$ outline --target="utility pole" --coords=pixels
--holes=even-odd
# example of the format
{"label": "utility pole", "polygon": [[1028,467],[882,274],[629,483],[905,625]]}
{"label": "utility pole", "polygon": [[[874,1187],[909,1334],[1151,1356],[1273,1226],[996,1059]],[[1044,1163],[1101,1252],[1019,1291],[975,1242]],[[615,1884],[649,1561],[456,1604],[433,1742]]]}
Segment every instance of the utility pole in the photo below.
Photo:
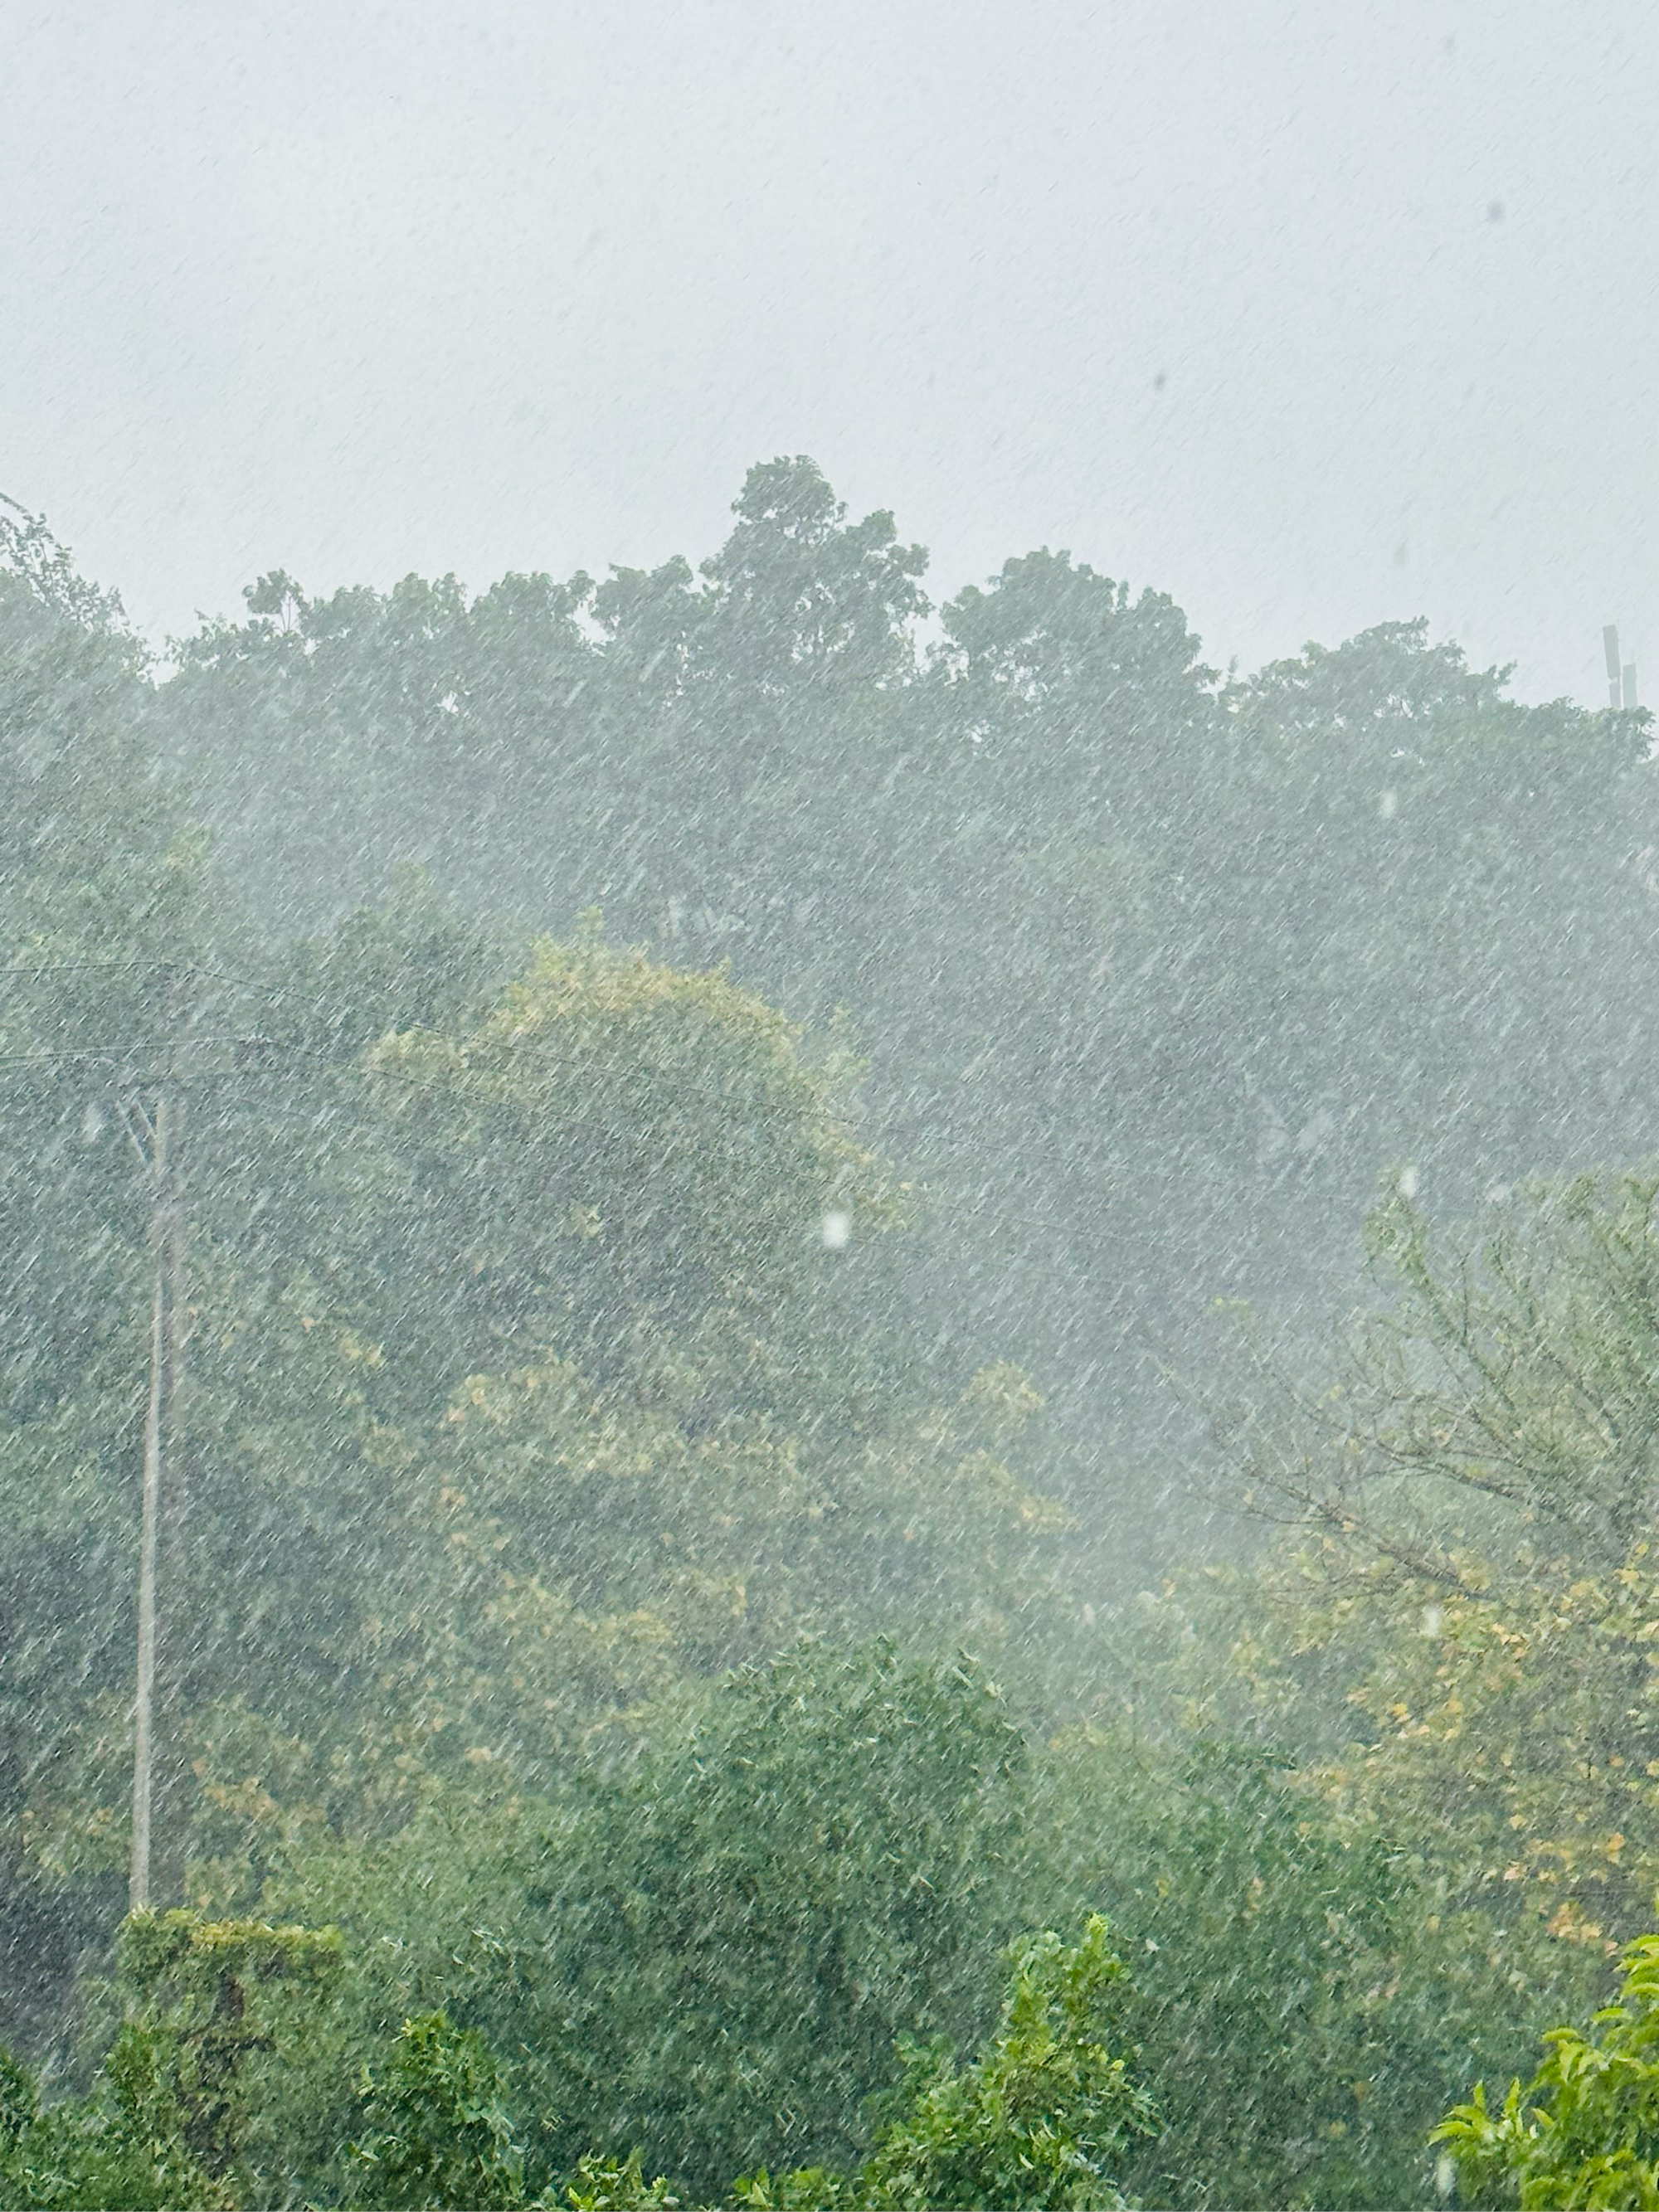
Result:
{"label": "utility pole", "polygon": [[1603,629],[1604,654],[1608,681],[1609,705],[1613,709],[1633,709],[1638,706],[1636,665],[1632,662],[1621,664],[1617,625],[1607,625]]}
{"label": "utility pole", "polygon": [[[180,1167],[184,1084],[238,1079],[269,1067],[272,1040],[264,1034],[196,1035],[196,1046],[230,1047],[235,1056],[230,1066],[179,1068],[172,1052],[140,1074],[148,1048],[55,1048],[0,1054],[0,1074],[46,1073],[67,1066],[101,1066],[114,1077],[117,1109],[140,1164],[149,1202],[149,1374],[143,1431],[129,1899],[134,1911],[150,1905],[156,1888],[176,1893],[182,1871],[185,1781],[179,1753],[181,1662],[185,1631],[177,1601],[185,1557],[186,1488],[181,1401],[188,1337],[187,1218]],[[186,961],[92,958],[69,961],[31,960],[0,966],[0,976],[41,981],[59,974],[132,969],[249,986]],[[193,1025],[174,990],[168,1030],[175,1041]]]}
{"label": "utility pole", "polygon": [[181,1563],[185,1504],[178,1418],[187,1318],[185,1289],[185,1215],[178,1161],[183,1110],[176,1094],[158,1092],[151,1115],[136,1092],[120,1102],[128,1133],[143,1164],[150,1188],[151,1281],[149,1385],[144,1422],[129,1910],[144,1910],[151,1902],[156,1811],[173,1810],[172,1772],[176,1755],[168,1723],[174,1717],[164,1618],[157,1590]]}

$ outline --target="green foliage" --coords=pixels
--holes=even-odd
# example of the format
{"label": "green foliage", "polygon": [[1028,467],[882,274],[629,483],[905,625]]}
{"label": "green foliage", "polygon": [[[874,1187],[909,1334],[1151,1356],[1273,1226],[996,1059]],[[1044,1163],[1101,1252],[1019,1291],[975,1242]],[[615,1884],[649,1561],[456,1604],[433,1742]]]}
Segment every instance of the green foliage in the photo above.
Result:
{"label": "green foliage", "polygon": [[366,2079],[362,2089],[368,2131],[349,2150],[356,2173],[354,2201],[389,2212],[422,2212],[425,2207],[462,2205],[486,2212],[525,2203],[524,2152],[504,2106],[501,2072],[479,2034],[454,2027],[442,2012],[436,2012],[405,2021],[390,2062]]}
{"label": "green foliage", "polygon": [[1656,1479],[1655,1292],[1659,1273],[1652,1178],[1624,1176],[1532,1186],[1492,1212],[1480,1241],[1442,1260],[1417,1209],[1396,1196],[1370,1218],[1370,1241],[1401,1288],[1395,1306],[1351,1330],[1333,1374],[1297,1391],[1284,1388],[1247,1429],[1246,1496],[1291,1527],[1291,1540],[1248,1574],[1216,1574],[1171,1613],[1213,1628],[1193,1638],[1183,1672],[1213,1726],[1265,1725],[1291,1736],[1310,1758],[1309,1780],[1345,1820],[1407,1839],[1437,1928],[1477,1915],[1540,2002],[1565,2008],[1591,1997],[1609,1960],[1646,1920],[1659,1870],[1651,1759],[1659,1607],[1648,1538]]}
{"label": "green foliage", "polygon": [[[902,1217],[902,1202],[872,1154],[856,1141],[841,1108],[845,1071],[807,1061],[791,1024],[720,973],[691,975],[593,943],[541,944],[529,968],[479,1024],[454,1036],[417,1030],[386,1040],[374,1056],[380,1096],[394,1128],[434,1262],[462,1263],[469,1303],[451,1322],[476,1334],[481,1319],[512,1322],[532,1341],[556,1339],[604,1376],[624,1362],[650,1388],[653,1347],[661,1341],[695,1370],[714,1365],[728,1402],[776,1404],[787,1360],[806,1349],[790,1322],[805,1285],[829,1273],[820,1227],[826,1210],[839,1208],[857,1236],[876,1234]],[[480,1182],[494,1194],[488,1212],[476,1203]]]}
{"label": "green foliage", "polygon": [[[0,2070],[7,2203],[520,2202],[562,2176],[570,2206],[670,2203],[747,2166],[746,2202],[1367,2205],[1412,2196],[1431,2117],[1595,1999],[1659,1877],[1652,1763],[1659,1597],[1645,1546],[1659,1474],[1653,1179],[1566,1178],[1500,1204],[1482,1249],[1446,1265],[1404,1198],[1370,1224],[1404,1303],[1357,1326],[1338,1382],[1282,1394],[1227,1447],[1254,1507],[1292,1522],[1297,1549],[1179,1582],[1127,1623],[1073,1601],[1133,1586],[1136,1518],[1171,1454],[1107,1484],[1097,1437],[1134,1438],[1145,1397],[1101,1326],[1185,1338],[1199,1298],[1248,1278],[1286,1301],[1314,1282],[1382,1154],[1410,1158],[1454,1206],[1530,1160],[1633,1156],[1650,1132],[1640,979],[1655,787],[1644,717],[1523,708],[1415,623],[1220,684],[1174,603],[1043,550],[957,597],[922,653],[924,556],[794,456],[752,471],[718,554],[606,581],[517,575],[473,598],[452,578],[316,599],[272,574],[157,688],[123,618],[33,518],[0,517],[0,1223],[12,1261],[0,1293],[0,1996],[26,2049],[68,2053],[71,1972],[109,2049],[85,2097]],[[187,1499],[166,1555],[164,1893],[199,1909],[130,1923],[100,2001],[125,1851],[147,1207],[116,1107],[181,1072],[191,1220]],[[1645,2188],[1637,2027],[1606,2014],[1499,2115],[1462,2108],[1468,2174],[1498,2196],[1559,2148],[1586,2203]],[[1016,1928],[1073,1925],[1103,1905],[1134,1966],[1031,1938],[996,2027],[996,1956]],[[239,882],[287,943],[243,928],[161,758],[194,776]],[[827,1018],[851,996],[872,1043],[865,1068]],[[991,1345],[1030,1349],[1060,1387],[1040,1395]],[[924,1206],[884,1164],[883,1134],[933,1186]],[[910,2071],[881,2102],[892,2042],[910,2037]],[[279,1917],[340,1919],[346,1950]]]}
{"label": "green foliage", "polygon": [[1059,1408],[1081,1493],[1111,1498],[1104,1571],[1132,1587],[1128,1531],[1160,1543],[1168,1508],[1155,1474],[1125,1483],[1097,1439],[1129,1458],[1164,1449],[1148,1342],[1189,1341],[1218,1287],[1291,1308],[1348,1268],[1348,1227],[1384,1159],[1407,1158],[1454,1206],[1530,1166],[1638,1155],[1656,1038],[1644,975],[1656,786],[1642,715],[1522,705],[1420,622],[1393,622],[1222,684],[1175,602],[1049,549],[1023,554],[941,608],[939,648],[920,650],[925,559],[882,512],[851,520],[811,460],[793,455],[750,471],[714,554],[593,580],[514,576],[473,597],[450,578],[313,599],[280,575],[253,588],[246,622],[208,625],[155,704],[168,744],[197,770],[239,875],[273,914],[319,917],[418,850],[464,897],[562,935],[586,907],[676,967],[731,959],[736,980],[806,1018],[851,1003],[873,1050],[867,1093],[875,1127],[937,1195],[925,1232],[894,1257],[896,1311],[1069,1382]]}
{"label": "green foliage", "polygon": [[168,2038],[161,2032],[131,2022],[120,2030],[90,2096],[41,2106],[35,2084],[8,2059],[3,2063],[8,2113],[0,2137],[0,2189],[8,2205],[64,2208],[64,2212],[109,2212],[117,2206],[139,2212],[232,2212],[234,2200],[222,2178],[209,2175],[193,2158],[186,2142],[186,2118],[175,2093]]}
{"label": "green foliage", "polygon": [[1118,2177],[1128,2194],[1159,2206],[1357,2206],[1408,2202],[1421,2177],[1424,2134],[1466,2079],[1472,2049],[1507,2057],[1534,2017],[1503,1978],[1422,1930],[1433,1911],[1407,1856],[1393,1838],[1334,1818],[1287,1753],[1191,1735],[1161,1716],[1142,1651],[1141,1709],[1063,1732],[1036,1757],[1016,1892],[1026,1913],[1060,1924],[1095,1905],[1109,1912],[1117,1943],[1134,1971],[1119,2001],[1117,2038],[1139,2051],[1136,2073],[1157,2103],[1164,2130],[1130,2147]]}
{"label": "green foliage", "polygon": [[0,2148],[9,2149],[39,2115],[39,2088],[30,2071],[17,2062],[10,2051],[0,2046]]}
{"label": "green foliage", "polygon": [[863,2191],[869,2203],[916,2212],[938,2205],[1087,2209],[1121,2206],[1125,2201],[1113,2178],[1133,2138],[1157,2132],[1155,2106],[1106,2041],[1123,1965],[1107,1946],[1107,1923],[1098,1915],[1091,1917],[1080,1944],[1069,1948],[1050,1930],[1026,1939],[1016,1950],[1000,2025],[988,2051],[966,2069],[911,2045],[911,2108],[886,2131],[863,2173]]}
{"label": "green foliage", "polygon": [[0,1282],[0,1516],[8,1532],[0,1587],[0,1943],[10,1965],[1,2006],[9,2030],[34,2039],[56,2024],[64,1984],[84,1950],[108,1935],[119,1906],[86,1877],[112,1856],[101,1785],[114,1759],[131,1686],[131,1562],[136,1550],[134,1394],[146,1343],[146,1202],[118,1113],[117,1096],[144,1086],[165,1047],[192,1026],[214,945],[234,931],[234,916],[177,796],[156,776],[141,732],[148,697],[143,655],[112,597],[83,584],[38,519],[0,516],[0,1233],[9,1259]]}
{"label": "green foliage", "polygon": [[289,1985],[307,2005],[320,2002],[341,1972],[342,1945],[337,1932],[247,1921],[210,1921],[188,1911],[135,1913],[122,1924],[118,1942],[118,1982],[131,2015],[107,2067],[115,2083],[153,2075],[168,2110],[177,2112],[182,2141],[192,2162],[214,2178],[231,2173],[240,2163],[246,2124],[248,2061],[277,2047],[263,1996],[276,1985]]}
{"label": "green foliage", "polygon": [[[1425,2124],[1425,2096],[1452,2101],[1473,2074],[1508,2075],[1549,2021],[1574,2016],[1605,1995],[1618,1949],[1648,1918],[1658,1870],[1652,1742],[1659,1605],[1646,1534],[1654,1498],[1653,1188],[1632,1176],[1532,1187],[1492,1211],[1480,1243],[1443,1259],[1418,1209],[1395,1197],[1371,1218],[1371,1246],[1400,1285],[1395,1305],[1352,1326],[1334,1371],[1291,1389],[1267,1368],[1240,1480],[1251,1502],[1291,1525],[1291,1539],[1253,1564],[1182,1578],[1144,1620],[1163,1644],[1164,1722],[1275,1737],[1295,1747],[1279,1794],[1300,1832],[1340,1847],[1330,1927],[1364,1936],[1323,1947],[1338,1975],[1319,1977],[1334,2006],[1297,2006],[1298,2033],[1265,2106],[1282,2148],[1302,2133],[1277,2095],[1323,2056],[1331,2085],[1356,2084],[1344,2132],[1360,2202],[1412,2186],[1408,2122]],[[1224,1867],[1239,1847],[1268,1900],[1288,1894],[1268,1842],[1231,1818],[1205,1855]],[[1171,1889],[1188,1930],[1203,1926],[1206,1881],[1185,1867]],[[1182,2079],[1200,2049],[1223,2045],[1198,2002]],[[1238,1957],[1244,1988],[1273,1988],[1273,1965]],[[1316,2166],[1328,2190],[1346,2162],[1342,2146],[1328,2146]],[[1531,2124],[1511,2102],[1504,2141]]]}
{"label": "green foliage", "polygon": [[993,1686],[970,1661],[923,1667],[881,1645],[870,1654],[797,1651],[738,1678],[685,1744],[647,1764],[595,1826],[581,1863],[549,1872],[568,1904],[558,1920],[617,1948],[597,1988],[592,1959],[573,1948],[566,2016],[574,2015],[584,2074],[608,2084],[612,2110],[630,2115],[624,2135],[702,2188],[740,2159],[775,2163],[797,2142],[831,2155],[853,2141],[859,2103],[879,2084],[896,2033],[957,2028],[971,2017],[997,1900],[998,1869],[1014,1820],[1021,1741]]}
{"label": "green foliage", "polygon": [[[844,1062],[806,1056],[791,1024],[718,975],[690,975],[599,945],[544,948],[518,985],[493,989],[489,943],[416,883],[265,969],[270,1051],[226,1110],[185,1122],[194,1327],[188,1360],[189,1526],[170,1562],[166,1613],[182,1622],[167,1680],[188,1802],[170,1832],[166,1880],[210,1913],[250,1911],[272,1856],[321,1823],[377,1832],[479,1761],[537,1789],[653,1702],[811,1631],[859,1636],[931,1610],[939,1626],[1002,1641],[1023,1615],[1053,1614],[1054,1553],[1068,1524],[1009,1464],[1030,1389],[994,1376],[930,1411],[890,1334],[857,1320],[820,1226],[833,1205],[868,1243],[902,1214],[902,1196],[848,1121]],[[115,1309],[106,1329],[82,1312],[48,1362],[39,1313],[19,1314],[20,1364],[47,1368],[43,1413],[7,1431],[0,1477],[17,1488],[4,1695],[15,1700],[0,1765],[19,1871],[11,1910],[36,1897],[63,1952],[123,1861],[131,1637],[132,1388],[143,1366],[143,1192],[103,1124],[87,1200],[52,1249],[50,1268]],[[77,1361],[88,1335],[105,1346],[108,1392]],[[18,1156],[20,1192],[43,1163]]]}
{"label": "green foliage", "polygon": [[[1000,2024],[976,2060],[958,2067],[942,2037],[925,2045],[901,2037],[903,2078],[876,2102],[890,2115],[854,2178],[822,2167],[796,2167],[773,2183],[764,2168],[732,2187],[738,2205],[844,2207],[847,2212],[923,2212],[932,2206],[1109,2208],[1126,2202],[1113,2179],[1133,2139],[1157,2128],[1152,2103],[1108,2046],[1123,1971],[1096,1915],[1074,1948],[1046,1931],[1014,1945]],[[386,2055],[362,2071],[359,2132],[344,2154],[345,2202],[390,2212],[562,2204],[574,2212],[668,2212],[685,2201],[662,2175],[647,2183],[641,2154],[581,2154],[562,2194],[550,2184],[531,2199],[525,2142],[508,2110],[509,2077],[478,2031],[459,2028],[441,2010],[405,2018]],[[180,2031],[129,2022],[118,2034],[92,2100],[40,2111],[32,2084],[21,2075],[0,2176],[21,2204],[175,2206],[202,2212],[293,2198],[302,2177],[290,2167],[209,2173],[188,2150],[193,2116],[177,2090]],[[207,1946],[222,1957],[246,1953],[250,1938],[222,1933]],[[167,1972],[176,1982],[181,1968],[175,1941]]]}
{"label": "green foliage", "polygon": [[[210,1923],[185,1912],[132,1916],[119,1931],[118,1993],[125,2013],[88,2095],[41,2106],[35,2083],[8,2058],[0,2063],[0,2187],[8,2203],[109,2211],[110,2207],[175,2208],[177,2212],[229,2212],[250,2191],[261,2195],[261,2176],[246,2153],[266,2135],[261,2108],[271,2085],[306,2040],[307,2010],[322,2002],[342,1967],[341,1945],[334,1933],[251,1923]],[[284,2017],[277,1992],[299,2001]]]}
{"label": "green foliage", "polygon": [[1587,2033],[1571,2027],[1556,2027],[1547,2035],[1547,2055],[1526,2087],[1513,2080],[1500,2110],[1491,2111],[1482,2083],[1433,2132],[1457,2167],[1461,2199],[1481,2206],[1519,2205],[1522,2212],[1642,2212],[1659,2203],[1659,1937],[1646,1936],[1626,1951],[1619,1997],[1593,2015]]}
{"label": "green foliage", "polygon": [[732,2202],[746,2212],[854,2212],[860,2202],[857,2180],[821,2166],[795,2168],[775,2177],[763,2167],[752,2175],[740,2176],[732,2187]]}
{"label": "green foliage", "polygon": [[574,2212],[677,2212],[684,2201],[673,2193],[665,2177],[659,2175],[648,2184],[643,2179],[640,2152],[635,2150],[623,2161],[586,2155],[578,2161],[575,2175],[565,2191],[565,2202]]}
{"label": "green foliage", "polygon": [[510,2065],[514,2108],[542,2116],[531,2142],[538,2168],[631,2150],[706,2196],[722,2186],[736,2165],[786,2166],[813,2155],[850,2160],[862,2148],[860,2106],[884,2081],[899,2033],[973,2034],[994,1993],[996,1955],[1015,1907],[1006,1888],[1024,1761],[1021,1734],[983,1668],[971,1661],[904,1658],[886,1644],[850,1652],[811,1644],[738,1672],[677,1717],[665,1713],[632,1756],[592,1763],[544,1806],[519,1800],[480,1763],[472,1791],[447,1793],[386,1844],[295,1847],[269,1894],[278,1910],[337,1921],[360,1958],[356,2017],[368,2025],[438,2006],[480,2031]]}
{"label": "green foliage", "polygon": [[1124,1966],[1109,1947],[1106,1920],[1094,1914],[1074,1948],[1048,1930],[1024,1938],[1010,1954],[1011,1978],[999,2025],[987,2048],[969,2064],[959,2067],[945,2042],[901,2041],[905,2076],[882,2101],[896,2113],[854,2179],[817,2168],[798,2169],[774,2181],[764,2171],[736,2184],[734,2199],[742,2206],[846,2208],[846,2212],[930,2212],[930,2208],[1048,2208],[1103,2212],[1127,2203],[1115,2179],[1133,2140],[1158,2131],[1155,2106],[1107,2042],[1119,2007]]}
{"label": "green foliage", "polygon": [[1367,1218],[1367,1245],[1400,1287],[1398,1308],[1357,1345],[1346,1491],[1357,1504],[1363,1485],[1383,1482],[1397,1495],[1401,1476],[1432,1489],[1446,1582],[1458,1582],[1447,1543],[1483,1552],[1508,1580],[1516,1549],[1581,1568],[1620,1567],[1646,1530],[1659,1469],[1659,1408],[1653,1382],[1659,1367],[1659,1178],[1629,1174],[1530,1183],[1489,1210],[1479,1244],[1441,1261],[1422,1211],[1395,1193]]}

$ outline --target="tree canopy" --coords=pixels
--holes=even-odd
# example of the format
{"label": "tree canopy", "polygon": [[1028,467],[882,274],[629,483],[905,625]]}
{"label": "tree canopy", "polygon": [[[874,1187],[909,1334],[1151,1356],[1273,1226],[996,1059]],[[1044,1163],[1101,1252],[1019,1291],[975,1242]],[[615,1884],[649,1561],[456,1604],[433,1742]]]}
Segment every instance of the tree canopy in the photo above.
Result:
{"label": "tree canopy", "polygon": [[[1652,771],[1645,715],[1528,705],[1414,622],[1222,677],[1172,599],[1041,548],[936,606],[891,514],[851,515],[807,458],[752,470],[722,548],[642,573],[425,580],[315,596],[276,571],[157,664],[36,518],[0,514],[0,2195],[29,2205],[687,2206],[1386,2206],[1459,2187],[1492,2203],[1622,2204],[1653,2196],[1644,2074],[1656,1887],[1656,1182],[1650,1155]],[[162,1486],[155,1911],[124,1917],[145,1434]],[[167,1388],[147,1423],[155,1315],[172,1311]]]}

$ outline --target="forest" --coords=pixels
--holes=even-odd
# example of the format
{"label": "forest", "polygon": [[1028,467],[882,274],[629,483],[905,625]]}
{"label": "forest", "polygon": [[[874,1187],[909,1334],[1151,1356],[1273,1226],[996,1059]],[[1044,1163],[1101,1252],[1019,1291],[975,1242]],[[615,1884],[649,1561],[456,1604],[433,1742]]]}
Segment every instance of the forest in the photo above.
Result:
{"label": "forest", "polygon": [[[653,569],[309,592],[280,572],[157,655],[36,516],[0,508],[0,2199],[9,2207],[743,2208],[1634,2206],[1659,2203],[1659,790],[1646,712],[1524,703],[1419,621],[1243,672],[1209,667],[1176,602],[1042,549],[939,605],[890,514],[852,517],[809,459],[752,468],[717,551]],[[156,1443],[152,1841],[140,1909],[129,1910],[146,1438]]]}

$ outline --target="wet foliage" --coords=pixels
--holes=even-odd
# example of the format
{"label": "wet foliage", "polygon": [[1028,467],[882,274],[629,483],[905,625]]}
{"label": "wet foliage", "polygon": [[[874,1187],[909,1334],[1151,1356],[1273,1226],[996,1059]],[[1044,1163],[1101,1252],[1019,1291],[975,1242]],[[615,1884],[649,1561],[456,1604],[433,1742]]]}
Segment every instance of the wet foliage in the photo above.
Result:
{"label": "wet foliage", "polygon": [[[1654,792],[1645,715],[1526,707],[1412,623],[1223,680],[1172,602],[1043,550],[934,612],[890,516],[850,519],[810,462],[752,471],[726,544],[699,567],[309,595],[276,574],[156,665],[38,522],[0,518],[0,2197],[23,2205],[1038,2207],[1646,2203],[1653,2195],[1650,1925],[1659,1887],[1658,1216],[1647,1163]],[[143,1468],[155,1478],[154,1842],[129,1912]]]}

